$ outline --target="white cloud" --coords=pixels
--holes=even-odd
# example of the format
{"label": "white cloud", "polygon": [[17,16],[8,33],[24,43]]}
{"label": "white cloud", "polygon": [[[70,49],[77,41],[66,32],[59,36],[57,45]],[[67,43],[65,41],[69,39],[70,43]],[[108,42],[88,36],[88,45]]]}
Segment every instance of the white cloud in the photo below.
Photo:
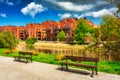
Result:
{"label": "white cloud", "polygon": [[15,5],[14,4],[13,2],[9,2],[9,0],[7,0],[6,3],[7,4],[11,6]]}
{"label": "white cloud", "polygon": [[83,17],[88,16],[90,16],[95,17],[95,18],[104,16],[106,14],[111,14],[111,15],[118,10],[116,9],[118,8],[112,8],[108,9],[103,9],[98,11],[83,13],[85,14],[81,14]]}
{"label": "white cloud", "polygon": [[73,17],[75,17],[79,19],[84,17],[83,13],[82,15],[74,14]]}
{"label": "white cloud", "polygon": [[91,16],[96,17],[100,17],[106,14],[112,14],[109,10],[105,9],[101,10],[97,12],[94,12],[86,13],[86,16]]}
{"label": "white cloud", "polygon": [[66,13],[62,14],[58,14],[58,15],[61,19],[66,18],[68,18],[72,16],[70,13]]}
{"label": "white cloud", "polygon": [[58,14],[58,15],[62,20],[64,18],[75,17],[79,19],[84,17],[88,16],[92,17],[97,18],[104,16],[106,14],[114,15],[112,14],[117,11],[117,8],[113,8],[115,7],[108,9],[104,9],[97,11],[90,12],[82,13],[81,15],[77,14],[67,13],[62,14]]}
{"label": "white cloud", "polygon": [[1,3],[4,3],[8,5],[13,6],[15,4],[9,0],[0,0]]}
{"label": "white cloud", "polygon": [[58,15],[61,19],[65,18],[74,17],[79,19],[84,17],[83,13],[82,15],[69,13],[65,13],[63,14],[58,14]]}
{"label": "white cloud", "polygon": [[102,5],[105,5],[110,4],[104,0],[97,0],[96,2],[96,6],[100,5],[98,6]]}
{"label": "white cloud", "polygon": [[21,9],[21,12],[25,15],[29,15],[33,17],[34,19],[34,16],[38,13],[42,12],[46,10],[46,8],[44,8],[41,4],[37,4],[33,2],[32,2],[25,7]]}
{"label": "white cloud", "polygon": [[3,14],[0,14],[1,17],[6,18],[7,17],[5,13],[1,13]]}
{"label": "white cloud", "polygon": [[58,5],[63,8],[69,11],[74,11],[78,12],[92,9],[94,6],[95,5],[90,4],[82,5],[78,5],[74,4],[71,2],[60,2],[54,1],[53,3]]}

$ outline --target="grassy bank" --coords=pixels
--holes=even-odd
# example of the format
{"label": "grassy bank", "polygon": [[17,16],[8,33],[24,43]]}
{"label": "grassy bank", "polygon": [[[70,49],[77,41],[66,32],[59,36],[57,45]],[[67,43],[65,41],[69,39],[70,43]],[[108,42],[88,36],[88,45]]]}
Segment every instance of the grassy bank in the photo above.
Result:
{"label": "grassy bank", "polygon": [[[98,71],[103,72],[114,74],[119,74],[120,76],[120,67],[119,69],[120,65],[120,62],[116,62],[104,61],[100,61],[98,64]],[[56,55],[54,54],[48,54],[40,53],[36,56],[33,56],[33,61],[42,62],[51,64],[55,64],[59,65],[59,61],[56,60]],[[19,54],[17,53],[19,52],[15,51],[11,52],[10,54],[6,54],[7,49],[0,49],[0,55],[3,56],[12,57]],[[91,63],[86,63],[89,64]]]}

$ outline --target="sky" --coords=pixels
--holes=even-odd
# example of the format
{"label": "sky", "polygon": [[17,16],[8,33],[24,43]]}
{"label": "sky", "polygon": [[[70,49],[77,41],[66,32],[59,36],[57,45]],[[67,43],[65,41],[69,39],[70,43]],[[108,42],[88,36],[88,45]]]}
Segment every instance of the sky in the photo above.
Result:
{"label": "sky", "polygon": [[10,25],[15,26],[24,26],[29,23],[42,23],[44,21],[51,20],[55,21],[59,21],[63,19],[64,18],[74,17],[78,18],[82,18],[86,17],[87,19],[92,21],[94,24],[99,25],[101,23],[102,19],[101,19],[103,15],[108,14],[112,14],[117,11],[117,9],[114,4],[110,4],[104,0],[0,0],[0,26]]}

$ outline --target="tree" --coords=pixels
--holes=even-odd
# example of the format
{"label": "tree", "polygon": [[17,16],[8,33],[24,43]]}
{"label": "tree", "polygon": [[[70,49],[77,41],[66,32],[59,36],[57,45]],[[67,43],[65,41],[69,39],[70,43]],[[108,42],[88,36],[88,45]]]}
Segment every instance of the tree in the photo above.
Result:
{"label": "tree", "polygon": [[79,43],[85,43],[85,37],[89,37],[89,38],[96,35],[94,35],[95,29],[91,26],[83,19],[81,20],[77,23],[77,27],[74,31],[74,39]]}
{"label": "tree", "polygon": [[103,21],[101,25],[101,39],[105,41],[111,40],[111,38],[113,38],[114,36],[118,37],[115,35],[119,34],[115,32],[119,32],[116,30],[120,29],[118,27],[118,21],[116,17],[112,15],[105,15],[104,17],[103,15],[103,19],[102,17]]}
{"label": "tree", "polygon": [[106,42],[104,43],[103,44],[106,49],[106,50],[105,54],[106,53],[110,51],[113,51],[111,52],[116,51],[117,51],[117,54],[120,50],[120,35],[119,37],[120,30],[120,26],[119,28],[120,24],[120,21],[118,21],[117,17],[116,17],[112,15],[107,15],[103,16],[103,21],[101,25],[101,39]]}
{"label": "tree", "polygon": [[102,22],[100,26],[100,30],[101,40],[100,42],[97,42],[93,44],[90,46],[89,45],[89,49],[93,50],[95,53],[100,53],[101,54],[108,55],[109,57],[106,57],[106,60],[110,60],[110,57],[109,53],[110,54],[111,53],[115,54],[116,53],[119,55],[118,53],[120,53],[120,35],[119,37],[120,31],[120,26],[119,28],[120,24],[120,21],[117,19],[118,18],[113,15],[106,15],[102,17]]}
{"label": "tree", "polygon": [[66,37],[65,33],[62,29],[57,35],[57,39],[61,41],[64,41]]}
{"label": "tree", "polygon": [[15,37],[12,32],[6,31],[2,32],[0,32],[0,48],[8,48],[12,49],[12,48],[16,47],[17,41]]}
{"label": "tree", "polygon": [[110,4],[114,4],[118,9],[114,14],[117,16],[118,13],[119,15],[120,11],[120,0],[104,0],[106,1],[110,3]]}

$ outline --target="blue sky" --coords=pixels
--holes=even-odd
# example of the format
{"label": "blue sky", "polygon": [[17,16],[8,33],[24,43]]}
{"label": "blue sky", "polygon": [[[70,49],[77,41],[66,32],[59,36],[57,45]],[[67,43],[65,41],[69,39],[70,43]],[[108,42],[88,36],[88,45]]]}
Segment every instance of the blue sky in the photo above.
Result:
{"label": "blue sky", "polygon": [[89,20],[91,20],[94,24],[99,25],[101,21],[101,17],[106,14],[110,14],[114,13],[117,9],[113,4],[110,4],[104,0],[0,0],[0,26],[8,25],[23,26],[24,26],[29,23],[40,23],[44,21],[49,20],[59,21],[63,18],[70,17],[74,17],[81,18],[85,17]]}

